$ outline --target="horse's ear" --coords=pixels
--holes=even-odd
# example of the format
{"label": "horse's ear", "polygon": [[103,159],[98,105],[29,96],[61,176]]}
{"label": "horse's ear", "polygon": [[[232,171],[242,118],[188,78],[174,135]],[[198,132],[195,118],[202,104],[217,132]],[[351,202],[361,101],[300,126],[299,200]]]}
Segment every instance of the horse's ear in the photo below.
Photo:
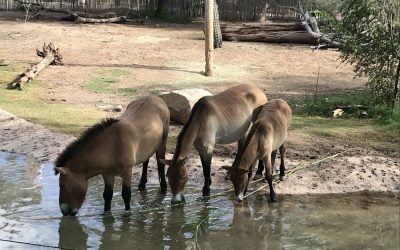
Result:
{"label": "horse's ear", "polygon": [[58,173],[66,175],[69,174],[69,169],[62,167],[56,167],[55,168],[54,167],[55,171],[56,176]]}
{"label": "horse's ear", "polygon": [[160,162],[166,165],[170,166],[172,164],[172,160],[163,159],[159,159]]}

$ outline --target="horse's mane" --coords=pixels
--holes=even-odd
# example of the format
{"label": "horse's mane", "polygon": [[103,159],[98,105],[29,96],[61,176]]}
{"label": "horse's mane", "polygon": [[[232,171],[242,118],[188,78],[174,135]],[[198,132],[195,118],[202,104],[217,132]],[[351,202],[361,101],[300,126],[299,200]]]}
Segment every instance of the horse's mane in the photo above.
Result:
{"label": "horse's mane", "polygon": [[[70,158],[72,158],[84,148],[92,138],[96,136],[102,132],[107,128],[119,120],[117,119],[111,118],[107,118],[89,128],[79,137],[65,148],[63,152],[58,156],[55,162],[55,167],[64,167]],[[58,172],[55,168],[55,173],[57,176]]]}
{"label": "horse's mane", "polygon": [[[176,157],[180,154],[182,147],[182,141],[185,134],[188,128],[191,124],[193,120],[193,117],[200,104],[201,106],[202,99],[200,99],[200,100],[196,102],[192,109],[187,122],[184,125],[184,126],[179,134],[177,138],[177,142],[176,149],[174,154],[174,158],[176,155]],[[176,160],[175,158],[174,160]]]}

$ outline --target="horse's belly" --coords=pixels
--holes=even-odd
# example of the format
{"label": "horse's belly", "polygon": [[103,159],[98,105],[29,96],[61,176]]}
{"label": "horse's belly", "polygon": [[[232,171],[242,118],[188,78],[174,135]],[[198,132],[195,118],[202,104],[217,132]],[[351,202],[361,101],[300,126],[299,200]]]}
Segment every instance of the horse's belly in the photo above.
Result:
{"label": "horse's belly", "polygon": [[216,144],[229,144],[237,141],[244,137],[250,125],[250,120],[246,120],[246,121],[236,126],[229,127],[224,129],[220,129],[217,133],[216,138]]}
{"label": "horse's belly", "polygon": [[162,143],[162,135],[163,134],[156,130],[150,132],[143,136],[143,138],[138,143],[138,147],[135,156],[135,164],[139,164],[144,162],[148,160],[151,156],[153,156]]}

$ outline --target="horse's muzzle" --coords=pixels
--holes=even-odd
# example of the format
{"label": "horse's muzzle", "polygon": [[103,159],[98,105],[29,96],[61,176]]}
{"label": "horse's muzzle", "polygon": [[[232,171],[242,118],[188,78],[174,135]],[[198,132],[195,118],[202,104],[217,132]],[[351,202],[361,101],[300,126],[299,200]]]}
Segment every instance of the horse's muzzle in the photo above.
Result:
{"label": "horse's muzzle", "polygon": [[243,202],[243,197],[244,199],[243,194],[244,193],[240,193],[240,194],[236,196],[237,201],[241,202],[242,200]]}
{"label": "horse's muzzle", "polygon": [[66,204],[61,204],[60,207],[60,209],[63,215],[66,216],[75,216],[79,211],[79,209],[72,209]]}
{"label": "horse's muzzle", "polygon": [[171,202],[173,204],[177,204],[185,201],[185,199],[183,193],[184,192],[181,192],[172,197]]}

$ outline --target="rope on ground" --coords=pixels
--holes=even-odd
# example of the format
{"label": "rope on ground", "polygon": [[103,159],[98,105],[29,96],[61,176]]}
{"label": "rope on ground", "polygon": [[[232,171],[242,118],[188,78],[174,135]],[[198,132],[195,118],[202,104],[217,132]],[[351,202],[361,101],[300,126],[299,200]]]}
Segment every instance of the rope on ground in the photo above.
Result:
{"label": "rope on ground", "polygon": [[[287,171],[286,176],[289,176],[294,173],[302,169],[307,168],[320,163],[324,161],[332,159],[340,155],[340,153],[333,155],[327,157],[313,162],[308,164],[303,164],[299,166],[294,168]],[[255,190],[245,195],[243,198],[245,198],[269,186],[270,185],[266,184]],[[273,181],[276,182],[280,183],[282,181],[276,180]],[[279,174],[274,174],[274,178],[277,175]]]}
{"label": "rope on ground", "polygon": [[42,247],[49,248],[59,249],[68,250],[72,250],[74,249],[60,247],[58,246],[53,246],[41,244],[32,243],[19,241],[10,240],[4,239],[0,239],[0,241],[13,243],[18,244],[22,244],[26,245]]}

